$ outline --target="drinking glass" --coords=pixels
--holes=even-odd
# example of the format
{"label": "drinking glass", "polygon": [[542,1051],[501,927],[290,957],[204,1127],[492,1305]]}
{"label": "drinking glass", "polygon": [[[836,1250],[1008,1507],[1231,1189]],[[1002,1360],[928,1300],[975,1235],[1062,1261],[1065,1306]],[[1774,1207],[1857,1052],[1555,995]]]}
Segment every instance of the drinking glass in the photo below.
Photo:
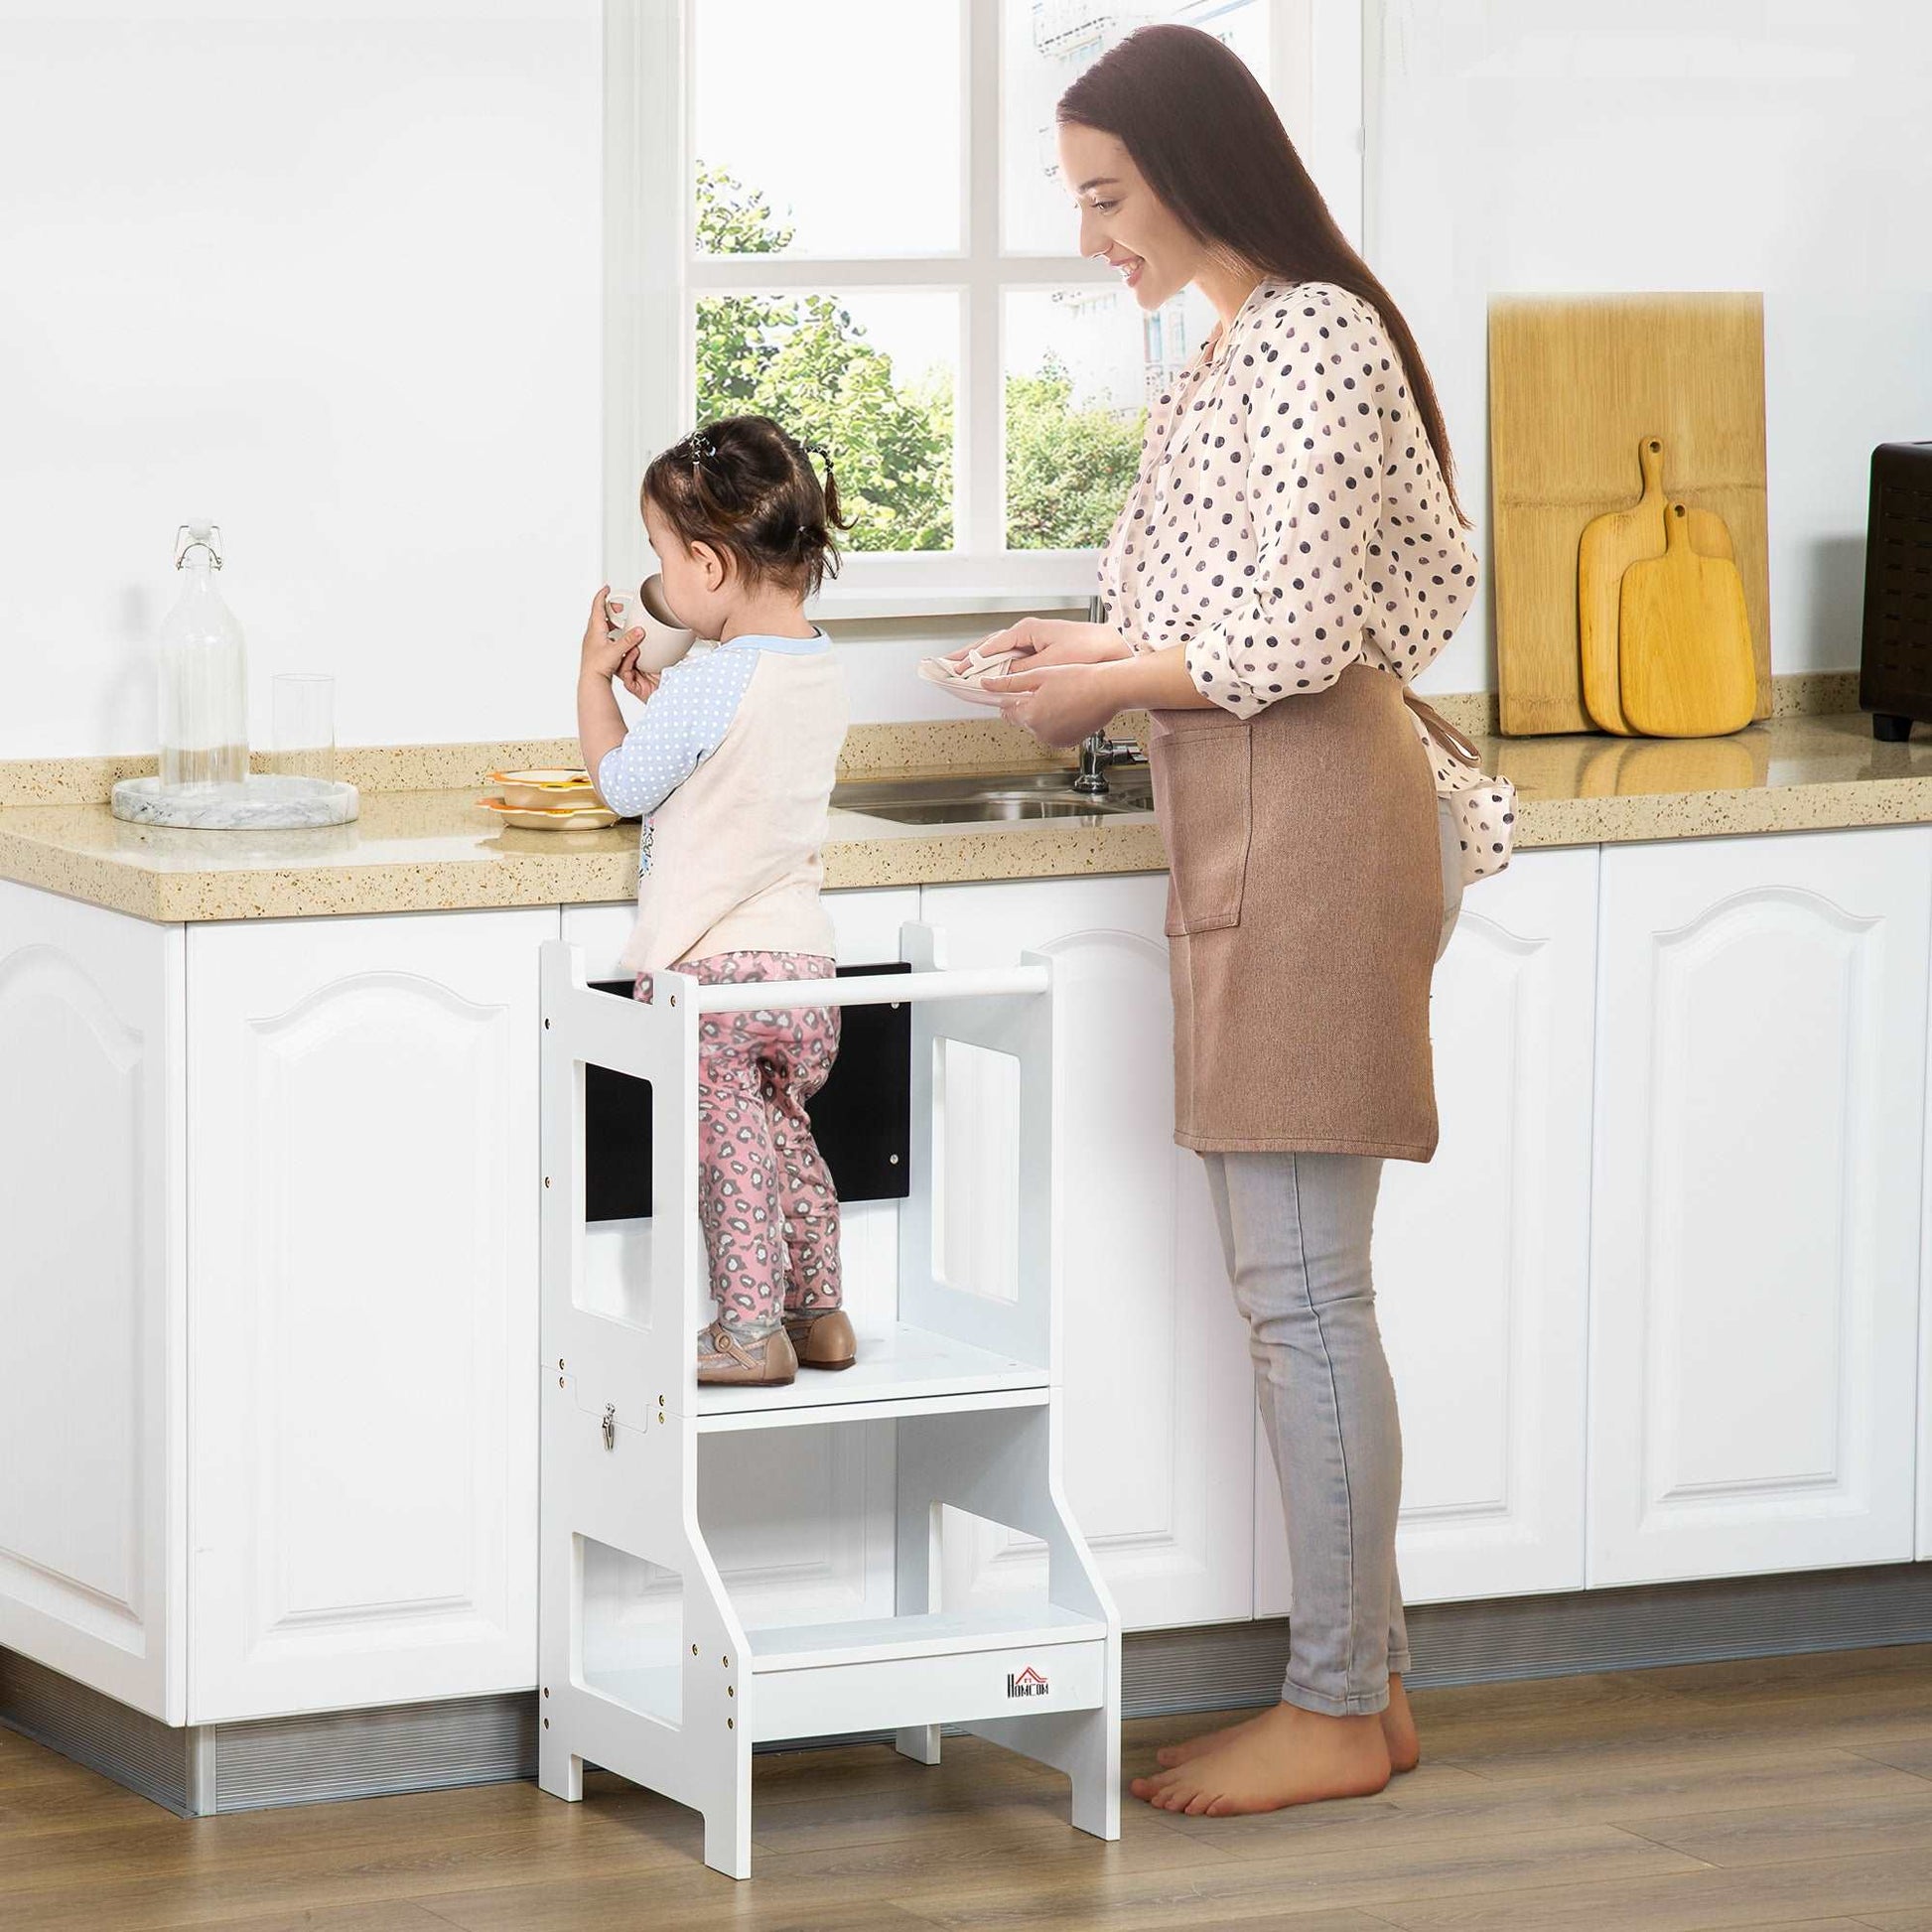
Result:
{"label": "drinking glass", "polygon": [[316,673],[283,673],[272,679],[273,737],[272,769],[279,774],[334,780],[337,774],[334,711],[335,681],[333,675]]}

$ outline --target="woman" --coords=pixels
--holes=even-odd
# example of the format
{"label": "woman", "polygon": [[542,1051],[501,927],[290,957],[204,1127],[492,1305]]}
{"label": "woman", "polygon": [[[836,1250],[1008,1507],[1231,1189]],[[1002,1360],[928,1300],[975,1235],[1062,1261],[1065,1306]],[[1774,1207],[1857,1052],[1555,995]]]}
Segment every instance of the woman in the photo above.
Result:
{"label": "woman", "polygon": [[1081,248],[1117,266],[1147,312],[1194,283],[1221,317],[1201,351],[1150,411],[1140,473],[1101,562],[1108,625],[1029,620],[985,643],[1032,652],[995,689],[1008,715],[1053,746],[1073,745],[1128,707],[1150,707],[1156,803],[1169,854],[1177,1142],[1203,1154],[1235,1297],[1250,1325],[1258,1402],[1284,1494],[1295,1600],[1283,1703],[1250,1722],[1160,1752],[1161,1773],[1133,1781],[1134,1794],[1173,1812],[1241,1813],[1377,1790],[1418,1760],[1417,1734],[1400,1679],[1409,1662],[1393,1550],[1402,1470],[1397,1403],[1374,1312],[1368,1249],[1382,1160],[1429,1160],[1438,1139],[1427,1010],[1433,965],[1461,874],[1452,819],[1436,798],[1450,769],[1405,702],[1406,681],[1439,653],[1470,598],[1476,573],[1439,408],[1414,341],[1392,302],[1337,229],[1263,90],[1234,54],[1199,30],[1161,25],[1136,32],[1082,74],[1058,103],[1060,167],[1080,206]]}

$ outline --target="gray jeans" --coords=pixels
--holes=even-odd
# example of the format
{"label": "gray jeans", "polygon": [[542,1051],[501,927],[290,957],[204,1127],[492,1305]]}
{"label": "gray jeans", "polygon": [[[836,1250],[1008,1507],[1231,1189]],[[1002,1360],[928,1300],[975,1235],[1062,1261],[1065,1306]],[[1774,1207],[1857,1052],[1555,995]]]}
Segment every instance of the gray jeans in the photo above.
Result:
{"label": "gray jeans", "polygon": [[1387,1707],[1389,1673],[1406,1673],[1410,1660],[1394,1552],[1403,1460],[1396,1395],[1376,1319],[1370,1268],[1370,1237],[1382,1162],[1374,1157],[1303,1153],[1229,1153],[1203,1156],[1234,1295],[1249,1327],[1258,1408],[1281,1481],[1293,1582],[1290,1655],[1282,1701],[1327,1715],[1370,1715]]}

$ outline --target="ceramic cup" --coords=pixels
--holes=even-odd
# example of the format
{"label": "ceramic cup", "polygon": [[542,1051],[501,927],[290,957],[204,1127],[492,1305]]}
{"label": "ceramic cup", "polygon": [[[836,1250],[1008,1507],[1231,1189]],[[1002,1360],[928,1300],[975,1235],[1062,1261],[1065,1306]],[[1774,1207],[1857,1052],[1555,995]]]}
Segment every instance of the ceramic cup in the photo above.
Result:
{"label": "ceramic cup", "polygon": [[695,641],[695,631],[678,624],[664,597],[661,575],[652,574],[636,591],[610,591],[605,599],[616,633],[640,626],[645,633],[638,646],[638,665],[647,672],[660,672],[683,657]]}

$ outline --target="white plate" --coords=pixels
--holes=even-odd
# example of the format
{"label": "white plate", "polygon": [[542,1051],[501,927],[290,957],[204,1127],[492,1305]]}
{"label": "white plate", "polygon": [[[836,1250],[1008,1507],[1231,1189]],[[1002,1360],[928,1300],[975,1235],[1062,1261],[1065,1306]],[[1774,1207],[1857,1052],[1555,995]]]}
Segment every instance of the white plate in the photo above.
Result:
{"label": "white plate", "polygon": [[1012,695],[988,691],[977,680],[957,677],[939,658],[929,658],[920,662],[917,668],[921,677],[962,702],[996,708]]}
{"label": "white plate", "polygon": [[521,768],[492,771],[489,775],[490,782],[512,782],[524,785],[581,785],[589,782],[589,772],[584,766],[574,767],[553,767]]}
{"label": "white plate", "polygon": [[479,799],[480,805],[495,814],[508,825],[520,829],[572,831],[604,829],[619,822],[619,814],[607,807],[530,809],[513,806],[498,798]]}

